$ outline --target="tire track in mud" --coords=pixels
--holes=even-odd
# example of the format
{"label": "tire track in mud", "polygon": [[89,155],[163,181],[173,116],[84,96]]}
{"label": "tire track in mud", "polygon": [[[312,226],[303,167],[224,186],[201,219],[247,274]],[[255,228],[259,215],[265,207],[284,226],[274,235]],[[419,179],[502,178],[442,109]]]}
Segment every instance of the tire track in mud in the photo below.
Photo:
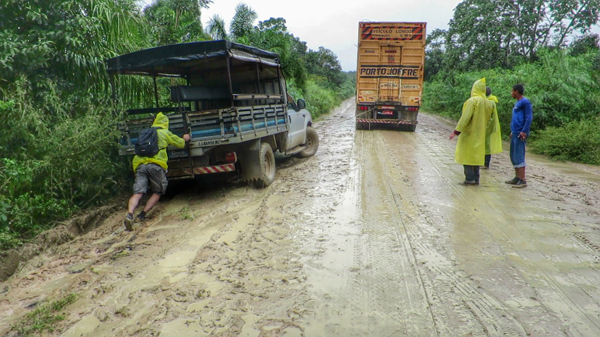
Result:
{"label": "tire track in mud", "polygon": [[[461,297],[452,303],[454,316],[458,312],[462,312],[463,319],[467,322],[466,326],[452,326],[444,310],[439,309],[441,303],[433,298],[445,298],[444,294],[439,295],[433,290],[431,281],[426,282],[419,269],[415,273],[423,286],[423,292],[427,295],[428,303],[432,311],[432,315],[439,334],[446,335],[458,335],[472,333],[478,330],[484,334],[494,336],[500,333],[510,335],[520,335],[501,330],[498,322],[502,322],[500,315],[495,315],[493,309],[499,307],[497,301],[493,301],[490,297],[475,286],[465,277],[454,272],[450,263],[446,261],[436,264],[429,263],[428,267],[435,272],[437,278],[443,275],[450,288],[455,290]],[[425,235],[417,224],[417,219],[427,218],[411,203],[397,193],[393,193],[394,189],[392,176],[402,177],[402,173],[393,169],[394,165],[388,163],[386,158],[390,157],[389,153],[380,151],[378,163],[385,168],[386,181],[396,207],[398,221],[397,225],[405,237],[406,245],[406,255],[412,256],[415,261],[420,257],[428,257],[435,256],[437,261],[445,259],[434,248],[426,244]],[[370,143],[383,144],[386,142],[378,135],[374,135]],[[474,327],[473,322],[480,322],[481,328]],[[412,137],[414,134],[405,134],[406,138]],[[407,179],[398,179],[403,182]],[[423,225],[423,220],[418,223]]]}
{"label": "tire track in mud", "polygon": [[381,322],[371,324],[376,330],[369,330],[371,336],[395,336],[400,335],[437,336],[437,330],[429,306],[428,296],[422,282],[410,244],[406,238],[406,234],[399,224],[397,210],[394,206],[393,197],[386,182],[389,178],[385,172],[387,168],[381,161],[380,150],[382,143],[373,138],[374,133],[358,131],[356,136],[357,150],[361,155],[362,179],[362,223],[363,231],[368,231],[363,240],[366,249],[356,251],[365,253],[358,257],[358,264],[362,258],[368,262],[368,278],[355,280],[358,288],[363,288],[372,307],[389,317],[388,330],[381,330],[387,326]]}
{"label": "tire track in mud", "polygon": [[[468,205],[477,205],[478,209],[482,207],[485,209],[475,213],[470,212],[470,216],[475,218],[470,220],[474,223],[478,222],[487,227],[491,227],[493,236],[497,236],[500,232],[500,238],[504,241],[509,242],[517,240],[524,234],[520,232],[516,233],[511,233],[514,229],[510,222],[498,222],[491,219],[502,219],[503,217],[493,216],[498,213],[495,210],[499,207],[494,207],[492,199],[480,193],[474,194],[475,190],[459,186],[454,183],[450,185],[453,194],[457,193],[465,202],[464,203]],[[500,331],[494,328],[495,324],[494,322],[498,322],[497,315],[490,315],[485,313],[493,312],[488,309],[494,308],[497,312],[499,308],[502,317],[506,317],[509,312],[514,310],[501,304],[497,299],[479,291],[473,292],[473,284],[469,282],[466,289],[461,289],[461,291],[466,298],[481,298],[485,300],[483,304],[475,302],[475,305],[469,305],[472,309],[477,318],[483,315],[482,325],[484,325],[486,332],[495,335],[495,331]],[[559,284],[554,284],[552,287],[554,293],[564,295],[561,303],[570,303],[575,312],[579,312],[579,317],[588,323],[579,322],[584,326],[588,326],[595,327],[596,324],[592,321],[586,319],[594,314],[587,314],[580,310],[578,305],[571,302]],[[429,158],[434,158],[440,154],[440,146],[433,146],[423,153],[429,163],[434,167],[433,171],[439,173],[441,170],[437,161]],[[548,316],[543,320],[546,324],[551,326],[556,324],[549,323],[554,319],[556,319],[555,314],[551,309],[545,308],[541,316]],[[511,333],[517,335],[522,335],[526,333],[516,317],[510,320],[513,322],[507,326],[513,325],[516,329]],[[532,257],[527,254],[523,249],[517,249],[515,252],[521,256],[521,260],[526,261],[530,260],[535,261]],[[527,269],[537,270],[543,274],[545,279],[551,280],[553,278],[547,275],[532,262],[527,265]],[[517,270],[516,276],[522,279],[522,269],[509,262],[509,268]],[[509,217],[510,211],[518,213],[521,209],[503,210],[505,218],[514,219],[514,215]],[[447,146],[445,150],[442,146],[442,153],[446,154],[442,157],[452,158]],[[421,140],[416,137],[421,144],[431,145],[432,141],[426,140]],[[554,326],[555,333],[562,334],[562,328]],[[530,331],[536,331],[535,322],[530,325]],[[438,214],[438,221],[444,222],[444,216]],[[459,181],[461,173],[455,173],[454,176],[457,176],[456,181]],[[591,278],[586,284],[595,284]],[[530,250],[535,251],[535,246],[528,246]],[[457,206],[461,211],[465,211],[465,207]],[[451,173],[446,175],[445,180],[449,180]],[[438,136],[433,142],[441,142]],[[574,295],[572,291],[570,295],[578,297],[581,295]],[[583,295],[591,299],[594,299],[589,295]],[[482,307],[487,309],[485,310],[476,309]],[[501,194],[497,190],[493,193]],[[505,200],[504,204],[511,204]],[[510,253],[513,249],[509,249],[509,257]],[[439,269],[435,272],[440,273]],[[482,173],[487,174],[484,170]],[[420,216],[421,219],[426,217]],[[542,303],[540,306],[545,307]],[[448,171],[452,171],[451,167]],[[505,225],[508,229],[504,229]],[[540,297],[536,293],[536,297]],[[583,335],[587,334],[579,332]],[[486,178],[482,176],[482,179]],[[518,281],[518,279],[512,281]],[[456,164],[456,166],[461,167]]]}

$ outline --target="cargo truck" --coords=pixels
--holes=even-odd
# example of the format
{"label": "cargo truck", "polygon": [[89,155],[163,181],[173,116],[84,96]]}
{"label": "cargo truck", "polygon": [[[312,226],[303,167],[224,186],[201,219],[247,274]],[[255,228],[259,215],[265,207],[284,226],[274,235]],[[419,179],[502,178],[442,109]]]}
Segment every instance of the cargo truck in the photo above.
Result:
{"label": "cargo truck", "polygon": [[[308,157],[316,154],[319,140],[304,100],[299,99],[296,103],[288,93],[278,54],[256,48],[225,41],[209,41],[164,46],[130,53],[107,60],[107,70],[110,76],[114,99],[118,100],[116,87],[118,75],[145,76],[153,78],[155,99],[154,106],[128,109],[125,120],[117,126],[122,133],[119,150],[120,155],[133,157],[135,146],[141,131],[151,126],[157,112],[163,112],[169,119],[169,130],[178,135],[189,134],[191,139],[182,150],[171,145],[167,150],[169,159],[168,180],[192,179],[200,176],[233,173],[237,173],[260,189],[269,185],[275,180],[275,153],[289,156]],[[159,90],[169,93],[169,100],[160,99]],[[168,78],[159,83],[156,78]]]}
{"label": "cargo truck", "polygon": [[418,122],[417,118],[421,100],[424,71],[426,32],[426,23],[400,22],[359,22],[357,78],[356,83],[356,129],[369,129],[386,126],[406,131],[415,131]]}

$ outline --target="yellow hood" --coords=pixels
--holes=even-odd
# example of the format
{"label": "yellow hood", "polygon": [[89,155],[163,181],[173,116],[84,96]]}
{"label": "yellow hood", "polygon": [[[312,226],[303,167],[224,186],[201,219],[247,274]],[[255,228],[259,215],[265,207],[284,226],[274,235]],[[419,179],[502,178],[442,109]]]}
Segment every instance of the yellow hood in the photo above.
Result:
{"label": "yellow hood", "polygon": [[474,83],[472,87],[471,93],[471,97],[478,97],[487,98],[486,95],[486,80],[487,79],[483,78]]}
{"label": "yellow hood", "polygon": [[161,112],[159,113],[158,113],[152,125],[152,127],[159,127],[165,130],[168,130],[169,128],[169,120],[167,116],[166,116]]}

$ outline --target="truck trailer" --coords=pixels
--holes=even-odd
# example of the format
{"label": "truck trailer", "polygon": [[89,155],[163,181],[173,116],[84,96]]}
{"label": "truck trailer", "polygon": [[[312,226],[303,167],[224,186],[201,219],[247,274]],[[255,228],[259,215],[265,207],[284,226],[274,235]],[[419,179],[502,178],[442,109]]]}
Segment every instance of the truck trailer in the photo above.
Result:
{"label": "truck trailer", "polygon": [[356,129],[370,129],[378,127],[391,127],[406,131],[415,131],[418,122],[417,117],[421,102],[422,89],[424,72],[426,34],[426,23],[402,22],[360,22],[359,27],[356,90]]}

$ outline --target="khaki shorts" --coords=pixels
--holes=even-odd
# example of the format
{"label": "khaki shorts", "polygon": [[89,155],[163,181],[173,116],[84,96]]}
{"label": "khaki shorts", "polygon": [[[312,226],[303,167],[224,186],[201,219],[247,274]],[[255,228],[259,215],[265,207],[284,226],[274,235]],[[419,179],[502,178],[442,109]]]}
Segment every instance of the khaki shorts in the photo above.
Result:
{"label": "khaki shorts", "polygon": [[133,194],[145,194],[149,186],[154,194],[163,195],[166,191],[168,184],[166,173],[168,172],[160,166],[156,164],[143,164],[137,167],[135,181],[133,188]]}

